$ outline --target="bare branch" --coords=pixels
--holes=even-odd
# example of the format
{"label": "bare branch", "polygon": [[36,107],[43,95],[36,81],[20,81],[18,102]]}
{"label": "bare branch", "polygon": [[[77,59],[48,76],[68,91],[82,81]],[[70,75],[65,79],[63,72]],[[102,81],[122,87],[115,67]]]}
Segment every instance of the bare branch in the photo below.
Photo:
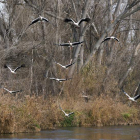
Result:
{"label": "bare branch", "polygon": [[135,9],[128,13],[123,15],[121,18],[122,19],[123,19],[131,15],[140,10],[140,6],[136,8]]}
{"label": "bare branch", "polygon": [[117,3],[117,5],[114,12],[114,19],[118,13],[120,7],[121,1],[122,0],[118,0]]}
{"label": "bare branch", "polygon": [[78,16],[77,11],[75,7],[75,4],[73,0],[71,0],[72,2],[73,7],[75,12],[76,18],[78,21]]}

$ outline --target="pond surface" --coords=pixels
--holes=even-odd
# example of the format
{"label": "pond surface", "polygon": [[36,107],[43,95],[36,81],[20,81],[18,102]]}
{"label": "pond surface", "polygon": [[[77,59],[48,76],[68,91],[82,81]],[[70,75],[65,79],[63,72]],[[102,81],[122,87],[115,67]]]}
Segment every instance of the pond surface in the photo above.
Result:
{"label": "pond surface", "polygon": [[140,126],[138,125],[136,126],[115,126],[97,127],[71,127],[59,128],[55,130],[52,130],[42,131],[38,133],[29,133],[11,134],[0,134],[0,139],[8,140],[12,139],[17,140],[21,139],[24,140],[29,140],[27,139],[33,140],[31,139],[40,140],[140,140]]}

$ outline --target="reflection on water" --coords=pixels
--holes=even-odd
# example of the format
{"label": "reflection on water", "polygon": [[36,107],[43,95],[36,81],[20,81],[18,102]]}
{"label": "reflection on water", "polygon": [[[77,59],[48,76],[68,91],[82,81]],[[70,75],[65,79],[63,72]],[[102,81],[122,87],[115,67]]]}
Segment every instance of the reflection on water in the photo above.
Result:
{"label": "reflection on water", "polygon": [[140,126],[110,126],[106,127],[93,127],[89,128],[83,127],[76,127],[60,128],[53,130],[42,131],[38,133],[29,133],[11,134],[0,134],[0,139],[8,140],[11,139],[19,140],[20,139],[25,140],[29,139],[44,140],[42,139],[49,140],[140,140]]}

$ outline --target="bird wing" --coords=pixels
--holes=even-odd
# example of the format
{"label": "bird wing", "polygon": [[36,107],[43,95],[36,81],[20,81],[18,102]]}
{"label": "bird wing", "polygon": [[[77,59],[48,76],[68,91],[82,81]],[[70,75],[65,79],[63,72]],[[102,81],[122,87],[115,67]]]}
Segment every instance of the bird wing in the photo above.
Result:
{"label": "bird wing", "polygon": [[65,115],[66,114],[64,110],[60,107],[60,104],[59,107],[62,111]]}
{"label": "bird wing", "polygon": [[72,63],[65,66],[67,68],[73,65],[75,62]]}
{"label": "bird wing", "polygon": [[56,80],[56,78],[48,78],[52,80]]}
{"label": "bird wing", "polygon": [[15,69],[14,68],[14,72],[15,72],[22,67],[22,65],[20,66]]}
{"label": "bird wing", "polygon": [[60,65],[61,67],[65,67],[59,63],[56,62],[56,64]]}
{"label": "bird wing", "polygon": [[43,17],[42,20],[47,21],[45,22],[49,22],[48,19],[47,19]]}
{"label": "bird wing", "polygon": [[102,43],[112,38],[108,37],[106,38],[102,41]]}
{"label": "bird wing", "polygon": [[138,100],[136,99],[140,98],[140,95],[136,95],[134,98],[134,100]]}
{"label": "bird wing", "polygon": [[59,79],[59,81],[66,81],[68,79]]}
{"label": "bird wing", "polygon": [[7,68],[11,71],[13,71],[8,65]]}
{"label": "bird wing", "polygon": [[115,37],[114,38],[115,40],[119,42],[119,39]]}
{"label": "bird wing", "polygon": [[28,25],[30,26],[35,23],[39,21],[41,19],[39,17],[37,18],[31,22],[32,23]]}
{"label": "bird wing", "polygon": [[82,42],[73,42],[72,45],[77,45],[83,43],[85,41],[80,41]]}
{"label": "bird wing", "polygon": [[66,22],[71,22],[75,23],[73,19],[72,21],[71,17],[70,19],[67,18],[63,21]]}
{"label": "bird wing", "polygon": [[11,93],[12,92],[7,89],[5,88],[3,89]]}
{"label": "bird wing", "polygon": [[11,93],[23,92],[21,91],[23,90],[19,90],[15,91],[11,91]]}
{"label": "bird wing", "polygon": [[81,19],[79,22],[78,20],[78,24],[81,24],[83,21],[88,22],[90,21],[90,18],[85,18]]}
{"label": "bird wing", "polygon": [[122,92],[127,96],[130,98],[132,98],[125,92],[122,88]]}
{"label": "bird wing", "polygon": [[62,43],[64,44],[58,44],[61,46],[69,46],[71,44],[67,43]]}
{"label": "bird wing", "polygon": [[72,112],[67,115],[75,114],[74,113],[74,112]]}

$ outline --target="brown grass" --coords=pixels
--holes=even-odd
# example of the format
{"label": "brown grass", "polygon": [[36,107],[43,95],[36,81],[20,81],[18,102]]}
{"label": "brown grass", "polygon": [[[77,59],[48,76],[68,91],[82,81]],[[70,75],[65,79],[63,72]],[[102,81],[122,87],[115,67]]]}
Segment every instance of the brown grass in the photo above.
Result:
{"label": "brown grass", "polygon": [[[51,96],[44,100],[43,97],[38,97],[32,96],[34,97],[26,96],[24,99],[20,100],[16,100],[14,96],[8,94],[6,95],[1,95],[0,100],[0,133],[4,133],[27,132],[34,132],[39,131],[42,129],[51,129],[56,127],[57,126],[61,126],[63,122],[63,126],[81,126],[92,125],[96,126],[107,125],[130,124],[135,124],[139,123],[139,115],[138,117],[139,110],[134,107],[130,107],[115,100],[108,96],[102,96],[95,98],[97,99],[91,98],[87,103],[83,98],[79,98],[73,99],[73,97],[67,95],[67,98],[63,97],[53,97]],[[59,108],[58,104],[60,104],[63,109],[67,112],[71,112],[72,111],[75,113],[73,117],[74,118],[65,118],[63,113],[62,112]],[[67,120],[67,119],[71,119],[72,120]]]}
{"label": "brown grass", "polygon": [[1,101],[0,108],[0,119],[1,133],[5,133],[24,132],[33,132],[40,131],[41,128],[44,129],[55,127],[53,126],[57,121],[57,119],[56,112],[57,114],[56,105],[51,98],[49,101],[45,100],[44,101],[42,97],[34,97],[26,96],[24,99],[20,100],[16,100],[14,96],[7,94],[9,95],[4,95],[0,97],[0,103]]}

